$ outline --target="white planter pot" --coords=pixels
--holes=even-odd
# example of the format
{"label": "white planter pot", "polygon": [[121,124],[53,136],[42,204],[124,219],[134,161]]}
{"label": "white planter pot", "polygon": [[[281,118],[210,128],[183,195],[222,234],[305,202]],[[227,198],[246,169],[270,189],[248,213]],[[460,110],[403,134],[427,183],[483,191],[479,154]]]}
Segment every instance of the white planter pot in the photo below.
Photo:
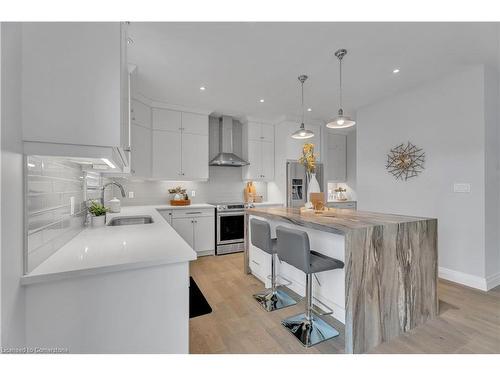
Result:
{"label": "white planter pot", "polygon": [[106,215],[103,215],[99,216],[91,216],[91,223],[92,227],[101,227],[105,226],[105,221]]}

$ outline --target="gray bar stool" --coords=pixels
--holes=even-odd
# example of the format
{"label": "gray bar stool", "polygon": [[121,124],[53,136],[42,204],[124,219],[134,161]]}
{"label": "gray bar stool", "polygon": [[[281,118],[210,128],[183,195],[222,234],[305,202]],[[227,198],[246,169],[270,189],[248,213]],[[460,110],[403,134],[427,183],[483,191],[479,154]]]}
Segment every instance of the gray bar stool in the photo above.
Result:
{"label": "gray bar stool", "polygon": [[271,289],[252,295],[266,311],[272,311],[296,304],[297,302],[282,290],[277,288],[276,266],[275,261],[277,252],[276,245],[276,239],[271,239],[271,231],[269,223],[265,221],[252,218],[250,222],[251,228],[251,243],[265,252],[271,255]]}
{"label": "gray bar stool", "polygon": [[306,348],[339,335],[338,331],[319,317],[318,315],[326,315],[314,311],[313,306],[312,281],[312,275],[320,272],[343,268],[345,264],[341,261],[310,250],[309,238],[306,232],[279,226],[276,228],[277,238],[277,250],[279,259],[303,271],[306,275],[306,300],[305,313],[290,317],[282,321],[282,325],[299,340]]}

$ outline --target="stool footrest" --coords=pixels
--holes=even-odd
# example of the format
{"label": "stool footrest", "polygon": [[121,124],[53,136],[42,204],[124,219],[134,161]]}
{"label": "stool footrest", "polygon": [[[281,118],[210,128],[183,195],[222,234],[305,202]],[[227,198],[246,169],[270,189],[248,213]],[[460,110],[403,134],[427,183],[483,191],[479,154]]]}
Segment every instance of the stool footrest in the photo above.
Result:
{"label": "stool footrest", "polygon": [[[277,283],[276,286],[284,286],[286,287],[292,284],[292,281],[289,280],[284,277],[280,276],[281,275],[276,275],[276,279],[278,280],[279,279],[285,280],[286,283]],[[272,275],[268,275],[267,278],[267,279],[272,281]]]}
{"label": "stool footrest", "polygon": [[325,304],[318,299],[314,297],[313,296],[314,303],[315,301],[317,305],[321,305],[322,311],[324,307],[325,308],[323,312],[318,310],[314,307],[314,304],[312,307],[313,312],[321,316],[331,315],[333,314],[333,310],[331,309]]}

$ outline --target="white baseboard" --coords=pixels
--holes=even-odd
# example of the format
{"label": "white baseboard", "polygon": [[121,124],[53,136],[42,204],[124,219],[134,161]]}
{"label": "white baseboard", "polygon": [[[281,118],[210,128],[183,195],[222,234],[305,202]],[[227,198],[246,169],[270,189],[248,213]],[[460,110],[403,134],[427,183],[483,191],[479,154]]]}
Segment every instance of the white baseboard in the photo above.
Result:
{"label": "white baseboard", "polygon": [[[443,279],[447,280],[467,286],[484,291],[488,290],[487,280],[485,278],[449,269],[443,267],[439,267],[438,272],[439,277]],[[500,275],[496,275],[499,279],[500,279]]]}
{"label": "white baseboard", "polygon": [[486,278],[486,282],[487,290],[490,290],[500,285],[500,272]]}

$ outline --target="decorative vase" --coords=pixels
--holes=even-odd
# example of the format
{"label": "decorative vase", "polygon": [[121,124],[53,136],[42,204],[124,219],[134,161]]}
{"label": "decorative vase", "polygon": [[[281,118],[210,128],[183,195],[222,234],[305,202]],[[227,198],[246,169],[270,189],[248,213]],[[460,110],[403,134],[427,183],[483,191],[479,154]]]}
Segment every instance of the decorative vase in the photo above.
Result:
{"label": "decorative vase", "polygon": [[98,216],[91,216],[91,223],[92,227],[101,227],[105,226],[105,221],[106,215],[102,215]]}
{"label": "decorative vase", "polygon": [[310,173],[309,175],[309,179],[307,193],[307,203],[310,203],[310,194],[313,193],[320,193],[321,191],[320,185],[319,184],[316,178],[316,174],[314,173]]}

